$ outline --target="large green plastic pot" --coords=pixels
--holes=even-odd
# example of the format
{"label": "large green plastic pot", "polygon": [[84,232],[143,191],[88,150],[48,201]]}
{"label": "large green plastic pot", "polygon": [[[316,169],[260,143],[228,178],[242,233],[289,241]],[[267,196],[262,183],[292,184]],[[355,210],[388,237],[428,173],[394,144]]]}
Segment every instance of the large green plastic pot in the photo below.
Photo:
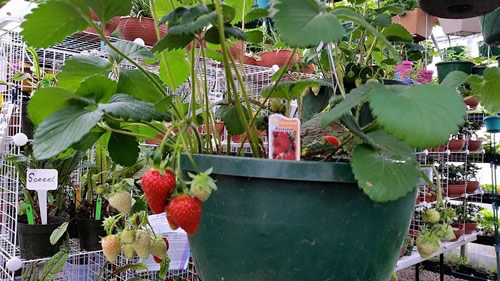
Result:
{"label": "large green plastic pot", "polygon": [[499,46],[500,44],[500,9],[496,9],[496,10],[486,15],[480,17],[480,21],[482,30],[483,37],[485,42],[490,45]]}
{"label": "large green plastic pot", "polygon": [[[373,202],[357,187],[349,163],[330,163],[299,161],[286,161],[222,156],[192,155],[200,171],[213,167],[213,175],[219,188],[203,205],[203,214],[200,229],[195,235],[190,235],[189,240],[196,267],[202,280],[213,281],[221,280],[232,281],[325,281],[329,280],[352,281],[388,281],[400,254],[403,240],[407,234],[416,199],[416,189],[397,201],[381,204]],[[185,170],[193,170],[189,160],[184,158],[181,164]]]}
{"label": "large green plastic pot", "polygon": [[472,70],[475,64],[471,62],[467,61],[450,61],[448,62],[441,62],[436,64],[436,66],[438,74],[438,79],[440,83],[443,81],[448,74],[454,71],[461,71],[469,75],[472,73]]}

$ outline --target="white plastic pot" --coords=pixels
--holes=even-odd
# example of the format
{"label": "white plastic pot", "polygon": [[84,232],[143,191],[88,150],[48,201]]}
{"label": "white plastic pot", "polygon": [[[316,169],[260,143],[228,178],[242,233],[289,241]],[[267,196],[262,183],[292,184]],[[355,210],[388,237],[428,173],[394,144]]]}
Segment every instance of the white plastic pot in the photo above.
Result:
{"label": "white plastic pot", "polygon": [[460,36],[467,36],[479,33],[481,33],[481,27],[479,17],[472,17],[474,18],[458,19],[451,19],[439,18],[439,22],[445,34],[449,35]]}

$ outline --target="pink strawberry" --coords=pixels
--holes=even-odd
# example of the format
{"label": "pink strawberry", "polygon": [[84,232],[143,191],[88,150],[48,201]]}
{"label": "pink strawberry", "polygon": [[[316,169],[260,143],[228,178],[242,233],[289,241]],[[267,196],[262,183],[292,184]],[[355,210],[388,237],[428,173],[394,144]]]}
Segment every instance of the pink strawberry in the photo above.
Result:
{"label": "pink strawberry", "polygon": [[146,199],[149,206],[153,213],[157,214],[163,212],[167,203],[170,191],[174,189],[176,185],[176,179],[174,174],[170,170],[166,169],[162,175],[157,169],[151,168],[145,173],[143,175],[141,179],[142,188],[146,196]]}
{"label": "pink strawberry", "polygon": [[325,136],[325,140],[333,146],[337,147],[341,145],[340,141],[336,137],[332,136]]}

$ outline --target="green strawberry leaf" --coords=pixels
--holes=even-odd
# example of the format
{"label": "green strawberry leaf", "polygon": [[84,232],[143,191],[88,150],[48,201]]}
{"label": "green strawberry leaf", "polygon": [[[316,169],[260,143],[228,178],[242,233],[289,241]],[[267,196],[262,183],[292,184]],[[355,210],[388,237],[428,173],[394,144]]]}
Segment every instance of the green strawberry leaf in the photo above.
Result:
{"label": "green strawberry leaf", "polygon": [[47,48],[52,46],[59,42],[63,41],[66,37],[76,32],[84,30],[89,26],[84,16],[84,13],[89,14],[88,6],[85,11],[81,9],[85,5],[85,0],[60,0],[58,1],[47,1],[39,4],[37,8],[33,9],[31,14],[26,15],[25,20],[21,25],[22,30],[21,34],[25,42],[30,46],[37,48]]}
{"label": "green strawberry leaf", "polygon": [[243,15],[246,15],[250,10],[252,6],[252,1],[250,0],[225,0],[224,3],[234,8],[236,13],[234,18],[231,23],[235,24],[242,21]]}
{"label": "green strawberry leaf", "polygon": [[191,73],[191,68],[185,57],[185,51],[183,50],[168,51],[170,52],[164,51],[160,56],[160,67],[159,72],[160,76],[167,86],[172,89],[175,89],[182,85],[188,78]]}
{"label": "green strawberry leaf", "polygon": [[55,156],[64,151],[79,141],[94,127],[104,114],[102,110],[89,111],[80,107],[72,106],[60,110],[47,117],[39,126],[34,136],[33,147],[34,157],[38,160],[44,160]]}
{"label": "green strawberry leaf", "polygon": [[500,94],[498,90],[500,87],[500,68],[496,67],[491,68],[487,68],[483,73],[483,77],[477,76],[472,76],[466,81],[470,83],[473,91],[475,95],[479,97],[481,104],[489,111],[496,112],[500,112]]}
{"label": "green strawberry leaf", "polygon": [[111,158],[114,162],[122,166],[128,167],[134,165],[137,161],[140,152],[138,140],[135,137],[116,133],[112,132],[108,144],[108,151]]}
{"label": "green strawberry leaf", "polygon": [[[125,93],[147,102],[156,102],[160,100],[164,97],[164,93],[163,93],[152,84],[148,78],[144,73],[139,70],[135,69],[130,70],[126,69],[121,69],[117,89],[117,93]],[[155,79],[159,82],[161,82],[160,78],[155,74],[151,73]]]}
{"label": "green strawberry leaf", "polygon": [[335,15],[330,13],[325,12],[326,6],[322,2],[315,0],[282,0],[271,2],[270,15],[274,21],[281,39],[289,45],[293,47],[305,48],[318,46],[321,42],[328,43],[335,42],[343,38],[344,33],[344,29]]}
{"label": "green strawberry leaf", "polygon": [[189,43],[195,39],[195,36],[191,34],[178,35],[174,35],[169,33],[168,32],[166,36],[165,36],[156,43],[152,49],[153,54],[154,53],[158,53],[165,50],[171,50],[184,49]]}
{"label": "green strawberry leaf", "polygon": [[254,8],[247,13],[245,17],[245,23],[249,23],[258,19],[268,17],[269,13],[267,9],[259,8]]}
{"label": "green strawberry leaf", "polygon": [[114,117],[122,119],[126,121],[150,121],[155,120],[160,121],[164,120],[164,115],[154,109],[154,104],[142,101],[128,95],[124,94],[116,94],[110,99],[109,103],[105,104],[99,104],[99,109],[108,114]]}
{"label": "green strawberry leaf", "polygon": [[420,176],[420,170],[412,149],[403,142],[399,141],[394,137],[385,133],[382,129],[368,134],[381,148],[379,151],[366,144],[362,144],[355,147],[352,154],[351,163],[355,177],[359,186],[373,201],[381,203],[396,200],[404,196],[415,188]]}
{"label": "green strawberry leaf", "polygon": [[[240,29],[236,27],[229,26],[225,26],[224,28],[224,32],[225,38],[228,38],[232,37],[241,40],[246,41],[247,39],[245,32],[244,32]],[[219,27],[213,26],[211,28],[207,30],[203,38],[205,40],[210,43],[215,44],[220,44],[220,38],[218,28]]]}
{"label": "green strawberry leaf", "polygon": [[372,91],[385,86],[377,83],[368,83],[362,85],[359,87],[352,90],[351,91],[342,102],[334,106],[331,110],[326,113],[322,119],[321,124],[322,128],[326,128],[333,122],[341,118],[345,114],[349,112],[352,108],[358,105],[369,96]]}
{"label": "green strawberry leaf", "polygon": [[61,69],[61,72],[57,76],[57,86],[63,88],[73,91],[77,89],[81,85],[82,81],[91,76],[98,75],[108,77],[110,71],[112,66],[110,62],[102,58],[93,56],[74,56],[65,62]]}
{"label": "green strawberry leaf", "polygon": [[79,104],[83,106],[87,105],[90,103],[84,99],[70,91],[62,88],[42,88],[37,90],[29,102],[27,110],[29,115],[30,120],[37,126],[46,118],[55,112],[60,110],[72,104],[77,105]]}
{"label": "green strawberry leaf", "polygon": [[[239,135],[245,133],[245,128],[238,114],[237,107],[234,105],[226,106],[228,105],[221,105],[218,109],[216,113],[217,118],[222,119],[226,127],[229,134],[234,136],[235,135]],[[248,115],[246,111],[245,107],[243,107],[245,112],[244,113],[246,119]]]}
{"label": "green strawberry leaf", "polygon": [[108,23],[113,17],[122,16],[129,16],[132,7],[131,4],[131,0],[86,0],[88,4],[93,11],[97,15],[101,22]]}
{"label": "green strawberry leaf", "polygon": [[[127,56],[132,59],[155,59],[154,55],[145,47],[130,41],[119,41],[111,44],[121,52]],[[109,55],[118,63],[123,62],[124,58],[113,50],[113,49],[106,45],[106,49]]]}
{"label": "green strawberry leaf", "polygon": [[386,28],[384,29],[382,33],[390,42],[405,43],[411,43],[413,42],[413,38],[412,36],[402,25],[398,24],[391,24]]}
{"label": "green strawberry leaf", "polygon": [[442,86],[454,89],[455,91],[458,86],[459,86],[463,84],[465,80],[468,76],[466,73],[459,71],[454,71],[450,73],[446,76],[446,78],[439,84]]}
{"label": "green strawberry leaf", "polygon": [[411,146],[420,148],[433,147],[437,146],[446,142],[451,134],[455,134],[464,122],[465,114],[465,105],[462,99],[456,91],[450,88],[436,85],[422,85],[413,87],[401,86],[388,86],[374,90],[370,96],[370,106],[378,124],[382,126],[389,133],[404,141]]}
{"label": "green strawberry leaf", "polygon": [[109,99],[116,93],[117,85],[116,81],[114,81],[106,77],[102,76],[90,76],[81,83],[79,88],[75,92],[78,96],[87,97],[91,97],[97,103],[103,103],[108,102]]}
{"label": "green strawberry leaf", "polygon": [[290,81],[280,82],[271,94],[271,91],[274,86],[272,85],[262,90],[261,96],[267,98],[270,94],[270,98],[278,98],[290,100],[296,99],[300,97],[304,92],[307,88],[314,87],[325,86],[332,87],[331,83],[321,80],[304,79],[306,80]]}

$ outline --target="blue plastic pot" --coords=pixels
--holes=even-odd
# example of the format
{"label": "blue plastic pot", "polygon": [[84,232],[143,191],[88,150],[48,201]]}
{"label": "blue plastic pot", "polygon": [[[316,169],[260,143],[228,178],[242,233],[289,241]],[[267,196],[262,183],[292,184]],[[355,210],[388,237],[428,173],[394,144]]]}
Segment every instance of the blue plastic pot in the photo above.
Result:
{"label": "blue plastic pot", "polygon": [[258,6],[259,8],[268,9],[269,7],[269,0],[258,0]]}
{"label": "blue plastic pot", "polygon": [[499,133],[500,131],[500,116],[496,115],[497,116],[488,116],[484,118],[484,122],[487,129],[487,132],[492,133]]}

